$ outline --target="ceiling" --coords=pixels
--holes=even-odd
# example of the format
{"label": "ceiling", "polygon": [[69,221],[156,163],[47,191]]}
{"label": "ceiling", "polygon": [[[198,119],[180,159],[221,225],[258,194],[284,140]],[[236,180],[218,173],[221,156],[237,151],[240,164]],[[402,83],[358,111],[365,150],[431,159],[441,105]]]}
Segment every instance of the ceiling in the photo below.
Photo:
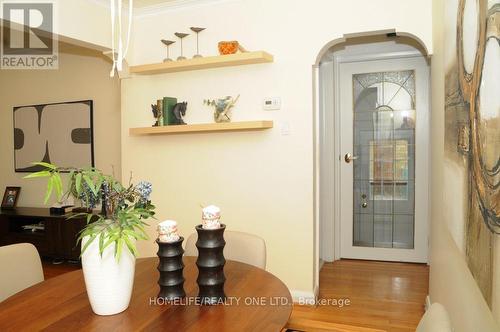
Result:
{"label": "ceiling", "polygon": [[134,8],[142,8],[157,5],[162,4],[166,4],[170,3],[179,2],[178,0],[134,0]]}
{"label": "ceiling", "polygon": [[[133,0],[134,8],[142,10],[146,10],[150,8],[154,8],[159,6],[164,7],[177,7],[196,4],[215,0]],[[96,2],[105,6],[108,7],[110,6],[110,0],[87,0],[95,3]],[[130,0],[123,0],[123,4],[127,9]]]}

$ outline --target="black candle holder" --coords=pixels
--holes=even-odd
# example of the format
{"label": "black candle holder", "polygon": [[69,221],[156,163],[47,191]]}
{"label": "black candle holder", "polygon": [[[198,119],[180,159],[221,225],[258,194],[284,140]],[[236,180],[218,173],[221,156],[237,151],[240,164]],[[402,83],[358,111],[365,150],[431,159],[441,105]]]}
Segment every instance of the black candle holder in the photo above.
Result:
{"label": "black candle holder", "polygon": [[169,243],[156,241],[159,247],[158,253],[157,254],[160,260],[158,267],[160,273],[160,277],[158,283],[160,287],[160,291],[158,297],[169,301],[185,297],[186,295],[183,285],[185,280],[183,276],[184,263],[182,259],[184,251],[182,247],[183,237],[181,237],[177,242]]}
{"label": "black candle holder", "polygon": [[214,305],[219,303],[226,298],[224,291],[224,284],[226,279],[224,273],[225,257],[224,259],[223,250],[226,243],[223,236],[225,229],[225,225],[221,223],[221,227],[217,229],[203,229],[201,224],[195,227],[198,234],[196,245],[198,249],[198,257],[196,263],[199,272],[197,280],[199,288],[199,293],[198,298],[201,304],[206,305]]}

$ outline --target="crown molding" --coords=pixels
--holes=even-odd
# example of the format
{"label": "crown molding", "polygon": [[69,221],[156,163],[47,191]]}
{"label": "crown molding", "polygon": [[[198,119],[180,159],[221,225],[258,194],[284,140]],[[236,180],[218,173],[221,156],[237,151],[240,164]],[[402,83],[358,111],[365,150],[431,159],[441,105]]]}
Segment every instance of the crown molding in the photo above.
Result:
{"label": "crown molding", "polygon": [[[142,18],[142,17],[158,15],[169,11],[183,9],[206,6],[221,3],[241,1],[242,0],[171,0],[166,2],[148,6],[136,8],[134,8],[133,13],[133,18]],[[108,11],[110,8],[110,0],[86,0],[87,2],[95,4],[107,9]],[[123,3],[123,10],[124,12],[128,10],[128,4]]]}
{"label": "crown molding", "polygon": [[85,0],[88,2],[99,5],[99,6],[107,8],[109,11],[110,7],[110,1],[108,0]]}
{"label": "crown molding", "polygon": [[[86,2],[91,3],[97,5],[102,8],[104,8],[108,11],[110,11],[110,0],[85,0]],[[124,3],[122,9],[122,15],[128,17],[128,3]],[[133,13],[133,18],[135,18],[135,16],[134,14],[137,9],[134,8]]]}
{"label": "crown molding", "polygon": [[242,0],[172,0],[167,2],[149,6],[134,9],[134,18],[140,18],[150,16],[158,15],[167,12],[175,10],[191,8],[200,7],[221,3],[241,1]]}
{"label": "crown molding", "polygon": [[[90,3],[95,4],[108,10],[110,10],[110,0],[85,0]],[[122,10],[123,13],[128,13],[128,3],[123,3]],[[138,10],[134,8],[134,11]]]}

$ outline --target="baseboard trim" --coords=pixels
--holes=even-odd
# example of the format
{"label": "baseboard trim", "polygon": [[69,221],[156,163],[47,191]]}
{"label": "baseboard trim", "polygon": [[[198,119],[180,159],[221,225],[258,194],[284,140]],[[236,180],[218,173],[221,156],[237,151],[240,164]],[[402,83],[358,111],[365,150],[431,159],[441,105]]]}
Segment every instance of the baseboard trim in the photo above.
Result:
{"label": "baseboard trim", "polygon": [[315,305],[316,297],[315,292],[311,292],[298,290],[291,290],[290,292],[292,296],[293,302],[302,305]]}
{"label": "baseboard trim", "polygon": [[427,311],[430,307],[432,303],[430,297],[430,295],[427,295],[425,299],[425,311]]}

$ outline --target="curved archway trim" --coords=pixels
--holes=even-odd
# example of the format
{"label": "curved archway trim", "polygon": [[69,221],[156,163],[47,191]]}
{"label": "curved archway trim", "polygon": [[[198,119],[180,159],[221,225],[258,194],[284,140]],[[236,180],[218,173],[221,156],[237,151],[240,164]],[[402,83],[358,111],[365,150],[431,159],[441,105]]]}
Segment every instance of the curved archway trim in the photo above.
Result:
{"label": "curved archway trim", "polygon": [[343,37],[335,39],[329,42],[322,47],[318,54],[314,63],[314,66],[318,66],[326,53],[333,47],[340,44],[345,43],[348,39],[364,37],[383,36],[391,35],[398,36],[406,37],[414,40],[421,48],[425,56],[429,56],[428,48],[424,42],[418,37],[414,34],[406,32],[398,32],[394,29],[387,29],[383,30],[379,30],[363,32],[356,33],[344,34]]}

